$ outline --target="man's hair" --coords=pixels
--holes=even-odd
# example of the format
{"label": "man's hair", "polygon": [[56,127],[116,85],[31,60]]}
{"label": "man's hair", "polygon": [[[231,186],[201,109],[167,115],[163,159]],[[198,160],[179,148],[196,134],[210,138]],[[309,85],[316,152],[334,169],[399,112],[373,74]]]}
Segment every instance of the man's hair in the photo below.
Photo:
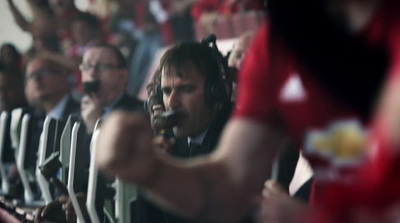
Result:
{"label": "man's hair", "polygon": [[88,47],[90,48],[87,49],[98,48],[106,48],[112,50],[114,54],[118,64],[117,65],[121,68],[127,68],[127,64],[126,60],[124,56],[119,49],[115,46],[108,43],[102,42],[98,42],[100,43],[96,43]]}
{"label": "man's hair", "polygon": [[9,75],[14,76],[23,77],[22,72],[18,70],[12,69],[11,69],[7,67],[2,63],[0,61],[0,71],[1,75]]}
{"label": "man's hair", "polygon": [[7,69],[3,66],[0,66],[0,76],[7,77],[5,78],[13,79],[19,81],[21,81],[21,83],[24,83],[24,77],[21,72],[18,72],[14,70]]}
{"label": "man's hair", "polygon": [[26,65],[25,70],[25,74],[27,69],[27,68],[30,63],[35,60],[40,60],[44,62],[46,66],[50,68],[55,71],[60,72],[66,72],[66,68],[64,66],[57,62],[46,58],[42,56],[38,55],[35,56],[29,59]]}
{"label": "man's hair", "polygon": [[199,70],[201,74],[205,76],[205,79],[212,82],[217,81],[221,78],[221,65],[217,57],[218,56],[216,51],[208,46],[197,42],[182,42],[178,43],[168,50],[161,58],[160,62],[159,71],[168,70],[173,67],[177,71],[177,75],[181,77],[185,75],[182,71],[182,69],[185,69],[188,65],[192,64]]}
{"label": "man's hair", "polygon": [[15,58],[19,58],[20,56],[20,54],[15,46],[11,43],[5,43],[1,45],[0,50],[0,58],[4,56],[3,53],[5,49],[11,50],[10,51],[13,55]]}
{"label": "man's hair", "polygon": [[26,62],[25,72],[26,70],[26,69],[30,63],[35,60],[39,60],[43,61],[46,65],[47,66],[52,69],[56,71],[65,71],[66,69],[63,65],[55,61],[51,60],[39,55],[37,55],[29,59],[27,63]]}
{"label": "man's hair", "polygon": [[98,30],[100,29],[100,25],[98,20],[97,17],[90,13],[85,12],[81,12],[74,16],[71,21],[71,24],[77,22],[82,22],[84,23],[93,30]]}

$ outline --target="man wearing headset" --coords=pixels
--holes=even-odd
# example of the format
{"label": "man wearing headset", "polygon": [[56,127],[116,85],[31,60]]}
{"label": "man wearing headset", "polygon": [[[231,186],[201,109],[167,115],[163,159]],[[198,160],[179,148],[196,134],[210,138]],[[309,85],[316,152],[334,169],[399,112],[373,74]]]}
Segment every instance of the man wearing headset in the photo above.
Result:
{"label": "man wearing headset", "polygon": [[[271,167],[272,158],[287,139],[292,138],[300,145],[308,146],[306,137],[312,137],[316,143],[315,133],[331,133],[330,129],[344,131],[343,127],[351,127],[361,140],[372,115],[374,103],[385,75],[399,81],[399,46],[399,21],[398,10],[400,6],[397,1],[301,1],[268,1],[271,11],[271,26],[265,25],[260,31],[247,58],[241,77],[246,76],[245,82],[240,82],[240,95],[235,117],[229,121],[216,151],[208,158],[185,165],[157,156],[150,150],[151,143],[130,140],[132,133],[143,138],[147,135],[146,126],[138,117],[131,116],[129,126],[121,129],[122,117],[114,116],[103,127],[102,137],[114,130],[114,138],[100,138],[98,162],[100,166],[111,173],[147,188],[160,198],[160,203],[167,203],[193,217],[216,222],[232,222],[255,206],[254,201]],[[360,221],[351,221],[351,219],[369,216],[370,207],[381,210],[399,210],[398,175],[399,143],[394,140],[383,143],[393,148],[380,160],[374,142],[372,148],[365,148],[362,143],[355,147],[357,151],[334,149],[337,155],[328,157],[333,165],[315,165],[318,175],[319,187],[314,200],[323,208],[331,208],[330,203],[337,208],[333,215],[349,214],[346,219],[332,218],[317,221],[308,217],[318,217],[313,214],[309,215],[310,209],[294,211],[289,206],[271,198],[263,209],[268,211],[265,220],[269,222],[398,222],[399,217],[391,221],[364,219]],[[370,173],[369,189],[363,190],[351,186],[358,180],[349,173],[345,162],[340,162],[343,156],[339,151],[351,152],[352,166],[362,167],[362,156],[378,161]],[[388,126],[398,118],[398,110],[397,103],[388,102],[387,111],[393,119],[386,119]],[[395,128],[388,130],[378,124],[382,137],[391,138]],[[309,144],[309,151],[313,152],[321,148],[319,143]],[[170,181],[179,181],[179,188],[170,187]],[[334,189],[348,189],[345,197]],[[388,183],[378,191],[374,184]],[[283,221],[270,215],[282,213]],[[122,136],[121,132],[130,129],[131,135]],[[186,197],[175,195],[187,190]],[[269,104],[259,103],[263,96]],[[372,82],[360,84],[367,77]],[[356,122],[341,122],[350,118]],[[300,109],[294,109],[300,105],[306,105]],[[343,84],[348,86],[345,94]],[[129,159],[122,154],[131,154]],[[345,25],[337,28],[338,23]],[[353,10],[355,5],[360,10]],[[143,171],[132,171],[139,168]],[[343,198],[348,199],[344,204]]]}
{"label": "man wearing headset", "polygon": [[[162,58],[159,66],[160,76],[155,87],[155,96],[159,104],[153,104],[154,100],[148,100],[148,107],[151,113],[156,112],[160,107],[164,107],[166,111],[173,111],[176,115],[176,122],[173,128],[173,132],[176,139],[168,139],[161,135],[154,138],[153,142],[165,151],[169,151],[172,156],[182,158],[192,157],[207,154],[214,150],[219,139],[219,136],[230,114],[232,106],[229,99],[230,97],[228,82],[225,78],[224,70],[226,70],[223,64],[222,58],[216,47],[212,48],[204,40],[204,43],[188,42],[177,44],[167,51]],[[139,222],[190,222],[169,214],[144,201],[139,201],[138,208]]]}

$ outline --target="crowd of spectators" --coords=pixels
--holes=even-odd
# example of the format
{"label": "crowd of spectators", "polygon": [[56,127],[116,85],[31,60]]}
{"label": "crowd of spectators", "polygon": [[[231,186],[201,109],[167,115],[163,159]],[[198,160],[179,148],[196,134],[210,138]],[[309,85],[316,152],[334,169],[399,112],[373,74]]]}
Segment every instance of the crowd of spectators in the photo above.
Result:
{"label": "crowd of spectators", "polygon": [[[198,41],[207,34],[211,34],[213,32],[202,32],[195,34],[197,25],[210,27],[217,26],[216,20],[207,22],[207,25],[201,24],[200,18],[209,17],[208,14],[220,15],[222,17],[229,17],[233,14],[245,14],[250,11],[264,12],[261,4],[249,6],[228,2],[213,1],[175,0],[171,1],[159,0],[105,0],[100,4],[95,1],[88,1],[89,5],[87,11],[80,11],[76,6],[73,0],[31,0],[27,1],[29,8],[32,12],[33,19],[27,20],[12,0],[7,0],[16,24],[24,31],[31,33],[33,41],[31,48],[27,52],[19,53],[12,44],[4,44],[2,51],[2,63],[14,63],[6,66],[17,66],[21,73],[28,60],[36,55],[40,55],[61,64],[71,73],[69,82],[74,92],[74,97],[80,98],[82,94],[82,88],[81,73],[78,67],[82,59],[83,54],[88,46],[97,42],[106,41],[118,47],[127,59],[130,74],[126,92],[133,96],[137,96],[145,81],[157,51],[164,47],[183,40],[195,40],[195,36],[199,36]],[[235,38],[245,31],[241,30],[240,32],[232,33],[228,36],[220,34],[224,38]],[[261,23],[261,18],[254,22],[258,25]]]}
{"label": "crowd of spectators", "polygon": [[[231,43],[226,51],[235,45],[235,50],[230,56],[232,61],[242,60],[253,34],[263,21],[262,15],[265,11],[262,4],[249,4],[226,1],[180,0],[113,0],[98,2],[90,0],[88,10],[82,11],[76,7],[74,0],[28,0],[27,2],[33,16],[32,20],[26,19],[13,0],[7,0],[9,8],[18,27],[32,36],[32,45],[27,52],[19,52],[13,44],[6,43],[1,46],[0,89],[1,110],[10,113],[17,108],[23,108],[35,121],[31,145],[33,151],[26,151],[28,159],[25,165],[35,171],[40,154],[37,153],[46,118],[67,121],[70,115],[79,115],[85,126],[89,141],[94,130],[96,121],[116,109],[129,110],[141,110],[142,103],[136,98],[148,79],[151,66],[158,66],[159,61],[154,61],[156,54],[182,41],[199,41],[208,34],[215,33],[219,42],[228,39]],[[148,103],[151,119],[164,111],[174,109],[193,117],[188,120],[182,133],[173,133],[169,129],[169,134],[175,135],[176,139],[165,140],[163,135],[153,138],[159,150],[184,159],[213,152],[220,134],[233,108],[232,82],[241,62],[236,62],[232,72],[221,74],[221,65],[228,71],[228,55],[219,54],[215,39],[207,42],[177,46],[163,66],[171,67],[171,77],[176,76],[182,78],[183,82],[197,80],[191,88],[201,90],[211,83],[211,89],[203,92],[192,98],[159,105],[159,113],[154,113],[153,105]],[[185,222],[187,220],[165,210],[156,208],[140,194],[134,212],[136,222]],[[36,211],[36,222],[64,219],[72,222],[76,216],[68,198],[62,197]],[[21,198],[24,190],[19,179],[15,156],[18,152],[9,142],[1,157],[7,165],[6,171],[12,180],[12,187],[8,194],[12,197]],[[234,15],[244,18],[242,28],[236,31],[218,33],[218,26],[231,26]],[[202,144],[203,148],[190,149],[187,141],[190,137]],[[87,91],[85,84],[95,83],[99,83],[98,90]],[[196,72],[195,78],[181,76],[180,72]],[[80,159],[85,165],[90,163],[90,154]],[[65,206],[66,213],[61,215],[60,200]],[[85,202],[87,191],[84,191],[78,197]],[[251,31],[236,43],[236,38],[247,31]],[[252,18],[250,28],[246,28],[247,17]],[[161,130],[159,126],[153,129],[158,136]],[[208,81],[200,86],[198,80],[204,79]],[[204,23],[210,15],[216,16],[212,19]],[[171,91],[175,91],[174,86],[169,86]],[[156,83],[160,85],[161,75]],[[154,86],[148,90],[154,92]],[[225,20],[226,24],[219,22]],[[207,46],[213,44],[212,48]]]}
{"label": "crowd of spectators", "polygon": [[[26,185],[20,182],[21,168],[16,162],[19,150],[12,141],[12,120],[6,118],[20,108],[33,118],[28,164],[35,170],[39,187],[37,197],[47,202],[34,212],[36,222],[56,221],[67,222],[98,222],[124,221],[119,211],[131,213],[129,221],[143,223],[248,222],[396,222],[400,219],[398,157],[400,128],[399,75],[399,17],[396,11],[400,6],[395,0],[347,1],[333,1],[255,0],[89,0],[88,10],[78,9],[73,0],[26,0],[34,18],[27,21],[12,0],[6,1],[18,27],[32,35],[33,44],[27,52],[20,53],[13,44],[5,43],[0,48],[0,138],[1,192],[7,191],[0,204],[7,201],[6,196],[26,200]],[[66,147],[84,152],[68,164],[80,163],[82,173],[68,177],[82,177],[77,200],[70,187],[65,193],[56,179],[61,178],[59,170],[48,180],[57,190],[47,189],[39,181],[45,174],[45,166],[40,157],[59,156],[55,148],[50,156],[42,152],[51,134],[55,144],[62,144],[58,133],[49,133],[48,119],[65,125],[73,117],[85,127],[78,146]],[[134,199],[124,206],[112,193],[125,183],[134,183]],[[303,176],[296,192],[289,189],[299,169],[312,168],[312,178]],[[88,190],[91,178],[87,176],[97,165],[106,175],[96,175],[98,189],[94,192]],[[92,196],[96,197],[96,217],[92,216],[89,205]],[[231,40],[229,47],[225,55],[217,44]],[[147,90],[147,98],[138,98],[142,90]],[[0,212],[0,220],[8,217],[7,213]]]}

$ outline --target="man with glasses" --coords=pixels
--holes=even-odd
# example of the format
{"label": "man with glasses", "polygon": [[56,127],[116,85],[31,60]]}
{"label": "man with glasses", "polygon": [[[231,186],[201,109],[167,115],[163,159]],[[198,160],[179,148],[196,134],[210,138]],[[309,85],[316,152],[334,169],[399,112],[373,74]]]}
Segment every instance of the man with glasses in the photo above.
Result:
{"label": "man with glasses", "polygon": [[[143,110],[143,102],[135,98],[129,96],[124,92],[128,77],[127,65],[124,57],[116,47],[106,43],[97,43],[88,48],[84,54],[82,63],[80,65],[80,69],[82,73],[82,79],[84,86],[94,84],[98,86],[89,90],[87,90],[81,101],[81,115],[86,127],[89,139],[94,129],[96,123],[98,119],[107,115],[112,111],[119,109],[127,111],[139,111]],[[53,212],[62,204],[63,204],[67,222],[76,221],[76,216],[70,198],[63,196],[43,209],[40,215],[37,214],[35,221],[39,223],[46,219],[48,221],[47,216]],[[102,202],[109,197],[104,193],[106,185],[106,180],[102,176],[98,180],[98,189],[99,193],[96,194],[97,202],[96,206],[103,207]],[[76,195],[83,208],[86,201],[86,192],[80,192]],[[78,161],[89,164],[89,154]],[[101,219],[105,218],[99,210],[98,211]],[[85,220],[89,217],[85,215]],[[87,213],[85,210],[83,213]]]}
{"label": "man with glasses", "polygon": [[40,57],[36,57],[29,61],[27,66],[25,79],[26,81],[25,91],[29,104],[34,107],[37,111],[41,111],[52,118],[60,120],[66,120],[70,114],[79,112],[79,103],[73,100],[69,93],[70,93],[70,89],[67,72],[63,67],[56,63]]}
{"label": "man with glasses", "polygon": [[[98,43],[88,48],[84,54],[80,69],[82,73],[82,81],[85,87],[89,83],[97,83],[98,86],[86,92],[82,99],[81,106],[81,115],[89,135],[93,132],[96,122],[101,117],[106,117],[112,110],[143,111],[143,102],[135,98],[128,96],[125,92],[128,76],[127,64],[124,57],[116,47],[106,43]],[[66,202],[65,206],[67,221],[76,218],[71,202]],[[96,195],[98,204],[109,198],[104,192],[104,190],[98,189],[99,192]],[[104,188],[107,180],[102,177],[98,179],[100,186],[97,188]],[[86,202],[86,194],[78,194],[84,199],[80,199],[82,203]],[[101,218],[103,218],[102,213],[98,212]],[[100,203],[95,206],[102,206]]]}
{"label": "man with glasses", "polygon": [[30,112],[33,120],[38,124],[34,126],[35,130],[30,137],[32,140],[30,149],[25,152],[29,154],[33,156],[27,155],[27,157],[31,157],[24,166],[36,168],[36,156],[37,150],[39,143],[40,135],[42,131],[44,119],[44,116],[48,116],[54,119],[66,121],[71,113],[79,114],[80,104],[73,99],[70,95],[70,88],[68,74],[67,70],[59,64],[39,56],[30,60],[27,65],[25,77],[25,94],[29,105],[28,112]]}
{"label": "man with glasses", "polygon": [[82,109],[81,115],[87,127],[89,134],[93,131],[97,119],[108,114],[111,110],[120,109],[132,111],[135,110],[141,110],[143,107],[143,103],[137,99],[129,97],[125,92],[125,88],[127,83],[128,77],[127,64],[121,52],[115,47],[111,45],[103,43],[99,43],[92,46],[85,52],[80,69],[82,72],[82,79],[83,83],[98,82],[99,84],[98,90],[85,95],[82,99],[81,109]]}

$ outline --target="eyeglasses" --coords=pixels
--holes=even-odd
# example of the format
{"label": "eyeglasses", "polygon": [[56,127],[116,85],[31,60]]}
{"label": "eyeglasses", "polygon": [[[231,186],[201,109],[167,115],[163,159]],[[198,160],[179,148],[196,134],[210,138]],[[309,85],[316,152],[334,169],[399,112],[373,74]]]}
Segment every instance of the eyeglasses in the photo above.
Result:
{"label": "eyeglasses", "polygon": [[30,74],[29,73],[26,77],[28,81],[29,80],[36,78],[41,78],[41,79],[49,76],[53,74],[57,73],[57,71],[51,69],[43,68],[39,70]]}
{"label": "eyeglasses", "polygon": [[95,72],[102,72],[113,69],[117,69],[121,67],[121,66],[110,64],[101,63],[94,65],[82,63],[81,65],[80,63],[79,69],[83,72],[87,72],[91,70],[92,69],[94,69]]}

